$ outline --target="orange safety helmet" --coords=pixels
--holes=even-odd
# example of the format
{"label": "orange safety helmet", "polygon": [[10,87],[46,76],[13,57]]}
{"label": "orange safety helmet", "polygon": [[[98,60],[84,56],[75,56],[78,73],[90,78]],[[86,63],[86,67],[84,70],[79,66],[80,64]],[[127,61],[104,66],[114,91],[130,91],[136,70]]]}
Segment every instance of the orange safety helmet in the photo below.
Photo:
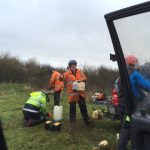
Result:
{"label": "orange safety helmet", "polygon": [[125,60],[126,64],[131,65],[138,65],[138,60],[135,56],[131,55],[130,55],[126,57]]}

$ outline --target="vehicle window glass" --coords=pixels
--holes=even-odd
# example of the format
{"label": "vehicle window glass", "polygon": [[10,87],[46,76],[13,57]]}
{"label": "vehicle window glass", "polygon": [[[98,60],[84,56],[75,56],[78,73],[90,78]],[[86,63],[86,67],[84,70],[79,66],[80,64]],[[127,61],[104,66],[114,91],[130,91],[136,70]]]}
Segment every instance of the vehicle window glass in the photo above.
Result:
{"label": "vehicle window glass", "polygon": [[[150,108],[150,104],[149,107],[148,104],[150,100],[150,49],[150,12],[146,13],[144,13],[137,15],[116,20],[114,22],[117,32],[122,48],[125,58],[129,75],[130,80],[132,88],[133,98],[134,96],[135,103],[137,110],[141,109],[145,109],[150,113],[148,109],[146,108],[147,106]],[[137,59],[138,61],[135,60]]]}

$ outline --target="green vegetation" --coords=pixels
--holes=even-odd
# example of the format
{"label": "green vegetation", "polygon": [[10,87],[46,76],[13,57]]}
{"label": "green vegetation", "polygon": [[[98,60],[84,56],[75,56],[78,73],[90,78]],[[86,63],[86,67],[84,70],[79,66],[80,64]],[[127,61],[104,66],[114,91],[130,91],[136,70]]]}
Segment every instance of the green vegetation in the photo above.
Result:
{"label": "green vegetation", "polygon": [[[71,135],[70,128],[68,108],[68,105],[65,93],[65,91],[62,95],[61,104],[63,105],[64,111],[63,115],[64,117],[63,124],[61,132],[56,132],[46,131],[44,128],[44,123],[30,128],[25,128],[22,123],[22,112],[21,108],[25,105],[24,104],[28,97],[29,93],[31,89],[26,86],[22,84],[7,83],[0,83],[0,113],[6,139],[9,150],[26,150],[30,149],[39,150],[50,150],[48,149],[55,150],[92,150],[93,146],[97,145],[98,142],[105,139],[109,141],[109,147],[106,149],[112,150],[116,150],[116,133],[118,133],[120,127],[118,122],[113,122],[109,119],[105,118],[101,120],[95,120],[93,126],[89,127],[86,127],[83,122],[78,108],[77,111],[77,116],[78,118],[77,127],[74,133]],[[53,102],[53,97],[50,97],[51,101],[47,106],[48,111],[52,112]],[[90,116],[92,113],[93,105],[89,102],[87,102],[88,110]]]}
{"label": "green vegetation", "polygon": [[[51,67],[50,64],[44,65],[41,64],[36,61],[36,59],[29,59],[28,61],[24,62],[22,62],[19,58],[6,53],[2,54],[0,52],[0,82],[8,82],[23,83],[28,84],[35,88],[43,88],[48,86],[49,79],[50,75],[49,68]],[[103,66],[96,67],[92,66],[89,66],[91,67],[85,65],[84,67],[83,65],[83,70],[85,73],[88,79],[87,84],[87,90],[90,91],[95,91],[95,89],[100,90],[99,88],[103,89],[107,89],[111,87],[114,81],[118,78],[119,74],[118,75],[118,70],[107,68]],[[66,69],[67,68],[60,67],[58,68],[56,68],[59,72],[64,73],[64,72]]]}

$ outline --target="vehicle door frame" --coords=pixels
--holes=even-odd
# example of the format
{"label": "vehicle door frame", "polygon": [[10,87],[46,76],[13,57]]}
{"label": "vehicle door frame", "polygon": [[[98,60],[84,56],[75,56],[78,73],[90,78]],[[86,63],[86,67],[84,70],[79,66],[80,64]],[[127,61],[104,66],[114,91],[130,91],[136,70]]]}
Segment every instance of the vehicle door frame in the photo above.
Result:
{"label": "vehicle door frame", "polygon": [[139,4],[116,11],[109,13],[104,16],[107,24],[110,35],[114,49],[116,58],[117,60],[120,76],[122,85],[124,91],[124,95],[126,99],[127,104],[127,108],[126,109],[127,115],[131,116],[134,110],[134,100],[133,102],[131,87],[128,73],[127,68],[125,63],[125,59],[123,53],[119,38],[115,27],[114,22],[115,20],[120,19],[127,17],[134,16],[132,15],[137,15],[143,13],[149,12],[150,10],[150,1]]}

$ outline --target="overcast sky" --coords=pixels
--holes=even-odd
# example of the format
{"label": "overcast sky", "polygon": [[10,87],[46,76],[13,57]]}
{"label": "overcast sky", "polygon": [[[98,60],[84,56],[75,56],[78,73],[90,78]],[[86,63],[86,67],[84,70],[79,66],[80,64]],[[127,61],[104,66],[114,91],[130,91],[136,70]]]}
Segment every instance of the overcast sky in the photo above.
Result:
{"label": "overcast sky", "polygon": [[46,63],[50,64],[54,66],[67,66],[67,62],[71,59],[76,59],[82,66],[84,63],[97,66],[100,65],[112,66],[113,67],[117,65],[109,61],[109,53],[113,52],[113,48],[105,21],[104,14],[108,13],[112,11],[136,4],[146,1],[144,0],[0,0],[0,52],[9,52],[13,55],[17,55],[23,60],[35,57],[38,61],[42,63]]}

